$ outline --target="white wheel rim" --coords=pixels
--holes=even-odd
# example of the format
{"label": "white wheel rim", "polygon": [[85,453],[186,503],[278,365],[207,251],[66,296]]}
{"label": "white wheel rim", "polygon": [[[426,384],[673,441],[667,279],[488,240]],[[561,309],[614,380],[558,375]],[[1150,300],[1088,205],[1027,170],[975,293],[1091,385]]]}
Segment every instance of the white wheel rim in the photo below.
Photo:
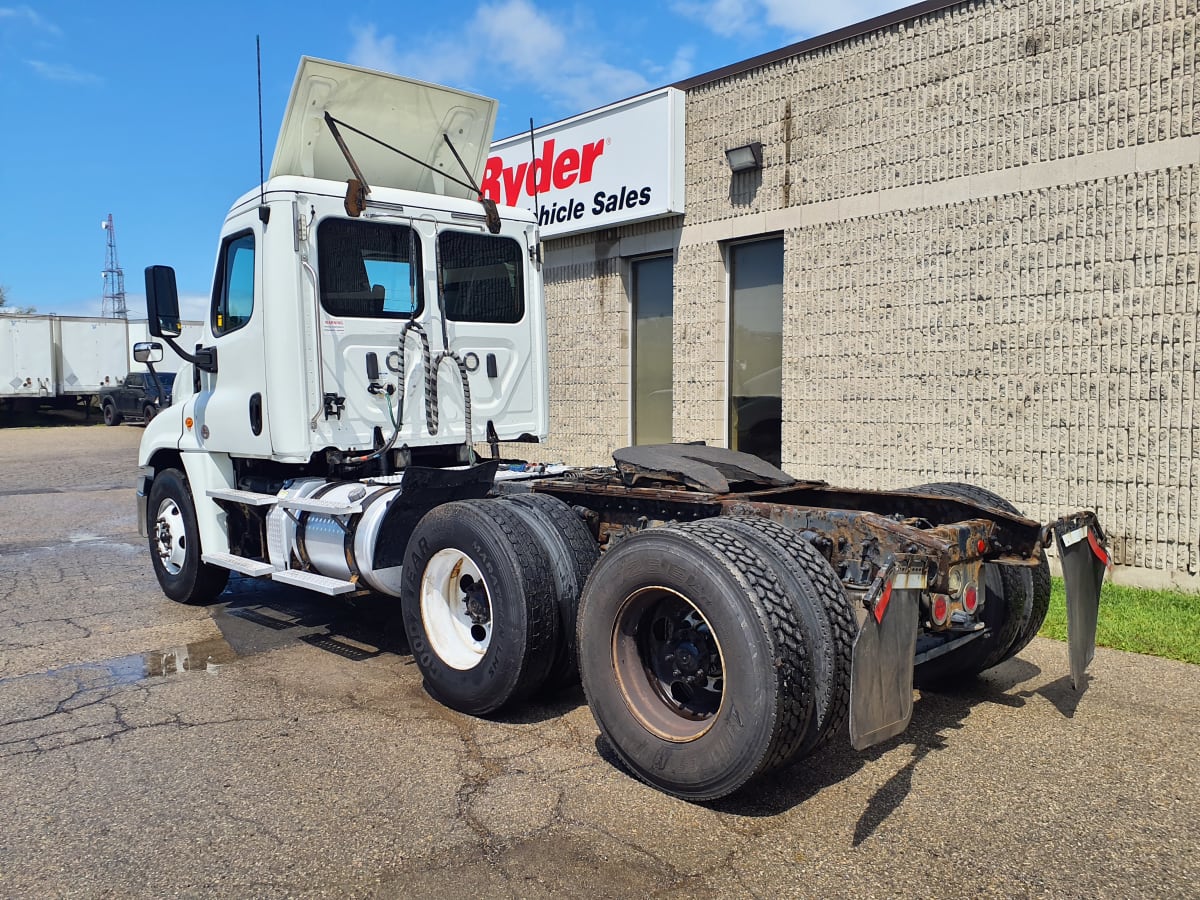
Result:
{"label": "white wheel rim", "polygon": [[480,570],[468,556],[457,549],[448,548],[436,552],[427,564],[421,580],[420,597],[422,619],[429,644],[441,660],[454,669],[467,671],[479,664],[489,648],[493,624],[491,617],[490,592]]}
{"label": "white wheel rim", "polygon": [[171,575],[177,575],[182,571],[186,558],[186,536],[182,512],[174,500],[168,498],[162,501],[157,512],[155,527],[156,551],[165,570]]}

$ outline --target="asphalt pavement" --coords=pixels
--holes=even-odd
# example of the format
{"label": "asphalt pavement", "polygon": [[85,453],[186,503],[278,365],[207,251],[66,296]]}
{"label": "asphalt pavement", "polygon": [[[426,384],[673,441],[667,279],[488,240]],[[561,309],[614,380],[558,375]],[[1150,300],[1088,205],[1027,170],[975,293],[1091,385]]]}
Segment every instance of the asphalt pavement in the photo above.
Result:
{"label": "asphalt pavement", "polygon": [[449,712],[426,695],[410,656],[382,639],[392,601],[341,601],[235,576],[220,602],[204,609],[175,605],[159,592],[135,518],[132,487],[140,427],[82,424],[60,415],[51,427],[0,430],[0,897],[409,897],[1073,897],[1197,896],[1200,891],[1200,668],[1101,648],[1084,693],[1071,689],[1064,645],[1041,639],[960,693],[920,693],[909,732],[865,753],[842,748],[803,762],[726,801],[696,806],[665,796],[625,775],[601,740],[578,688],[486,721]]}

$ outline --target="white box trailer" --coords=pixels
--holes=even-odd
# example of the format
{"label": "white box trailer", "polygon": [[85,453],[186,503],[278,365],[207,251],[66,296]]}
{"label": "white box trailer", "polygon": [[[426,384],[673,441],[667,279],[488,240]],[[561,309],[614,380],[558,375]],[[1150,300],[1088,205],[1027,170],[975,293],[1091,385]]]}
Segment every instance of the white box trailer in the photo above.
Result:
{"label": "white box trailer", "polygon": [[2,315],[0,319],[0,397],[12,406],[32,406],[42,399],[55,396],[55,358],[52,320],[46,316]]}
{"label": "white box trailer", "polygon": [[[133,361],[132,350],[134,343],[150,339],[145,321],[128,321],[111,318],[49,315],[0,315],[0,406],[10,409],[33,410],[40,406],[68,407],[88,404],[98,396],[100,389],[122,383],[128,373],[145,371],[145,365]],[[185,346],[194,346],[205,339],[205,327],[202,321],[183,322],[183,339]],[[175,372],[180,368],[180,359],[172,356],[161,364],[160,371]]]}
{"label": "white box trailer", "polygon": [[95,397],[101,388],[120,383],[129,371],[129,336],[126,322],[119,319],[51,316],[55,355],[55,395],[60,398],[81,399]]}

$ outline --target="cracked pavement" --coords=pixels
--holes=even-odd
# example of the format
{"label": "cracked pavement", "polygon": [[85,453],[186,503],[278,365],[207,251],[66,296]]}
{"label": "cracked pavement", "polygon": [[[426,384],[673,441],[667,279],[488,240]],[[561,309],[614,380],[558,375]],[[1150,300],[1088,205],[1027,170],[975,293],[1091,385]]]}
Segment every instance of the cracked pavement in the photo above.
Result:
{"label": "cracked pavement", "polygon": [[385,599],[348,603],[235,576],[221,602],[205,609],[179,606],[160,595],[135,524],[132,484],[139,428],[82,425],[0,431],[0,831],[0,897],[300,896],[566,897],[692,896],[1193,896],[1200,879],[1200,777],[1193,756],[1200,739],[1200,669],[1181,664],[1100,649],[1082,696],[1068,686],[1064,645],[1041,640],[960,694],[920,694],[908,733],[864,754],[837,747],[717,804],[691,805],[662,795],[624,775],[601,740],[578,689],[486,721],[457,715],[427,698],[408,654],[380,646],[390,604]]}

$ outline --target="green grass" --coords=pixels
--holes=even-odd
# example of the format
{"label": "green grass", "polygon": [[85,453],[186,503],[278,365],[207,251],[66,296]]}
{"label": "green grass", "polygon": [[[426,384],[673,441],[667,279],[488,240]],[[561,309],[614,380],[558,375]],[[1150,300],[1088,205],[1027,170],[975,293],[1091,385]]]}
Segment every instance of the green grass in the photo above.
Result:
{"label": "green grass", "polygon": [[[1101,646],[1200,664],[1200,594],[1126,587],[1105,583],[1102,589],[1097,628],[1097,644]],[[1039,635],[1066,641],[1065,593],[1062,578],[1053,578],[1049,611]]]}

